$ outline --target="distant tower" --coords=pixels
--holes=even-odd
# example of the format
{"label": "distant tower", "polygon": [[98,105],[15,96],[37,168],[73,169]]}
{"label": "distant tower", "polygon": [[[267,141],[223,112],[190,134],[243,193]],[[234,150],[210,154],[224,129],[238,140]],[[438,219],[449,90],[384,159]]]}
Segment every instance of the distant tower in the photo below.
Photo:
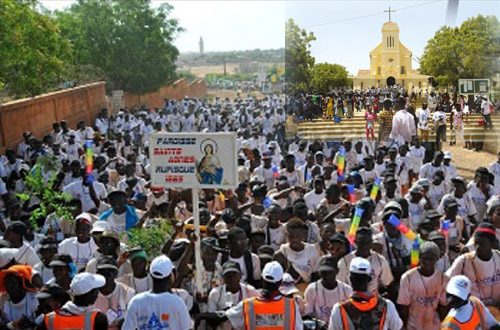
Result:
{"label": "distant tower", "polygon": [[199,52],[200,54],[204,54],[204,42],[202,37],[200,35],[199,46]]}

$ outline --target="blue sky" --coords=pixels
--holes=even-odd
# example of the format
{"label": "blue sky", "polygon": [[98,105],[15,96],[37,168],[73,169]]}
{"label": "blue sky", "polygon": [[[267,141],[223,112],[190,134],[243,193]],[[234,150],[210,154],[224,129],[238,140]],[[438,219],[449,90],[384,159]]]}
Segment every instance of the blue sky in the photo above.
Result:
{"label": "blue sky", "polygon": [[[281,1],[168,1],[174,8],[172,16],[178,18],[181,26],[187,29],[175,40],[175,44],[181,52],[198,51],[198,42],[201,35],[204,39],[205,51],[217,51],[280,48],[285,46],[284,34],[285,10],[285,3]],[[61,10],[77,1],[71,0],[40,0],[44,7],[51,10]],[[157,6],[165,1],[152,0],[153,6]]]}
{"label": "blue sky", "polygon": [[[446,24],[447,0],[431,1],[380,1],[376,0],[368,1],[292,1],[286,2],[286,18],[293,18],[299,26],[314,33],[317,40],[312,43],[311,51],[317,62],[325,62],[336,63],[346,66],[351,74],[356,74],[359,69],[369,69],[369,52],[381,42],[381,25],[388,20],[388,14],[383,12],[390,6],[397,11],[391,17],[400,27],[400,40],[412,51],[414,56],[420,57],[427,42],[441,26]],[[456,20],[456,26],[468,18],[481,14],[500,16],[500,1],[496,0],[486,1],[471,1],[460,0]],[[414,60],[412,68],[418,68],[418,64]]]}
{"label": "blue sky", "polygon": [[[396,1],[392,0],[359,0],[306,1],[168,1],[174,6],[173,15],[186,30],[176,39],[175,44],[181,52],[198,51],[198,41],[200,36],[204,37],[205,51],[210,51],[279,48],[285,46],[284,33],[284,21],[292,17],[298,25],[315,33],[317,40],[312,43],[312,53],[317,62],[327,62],[343,64],[353,75],[360,69],[369,69],[369,51],[379,43],[381,38],[381,26],[388,18],[384,11],[390,6],[397,11],[392,14],[392,20],[398,23],[400,30],[400,40],[412,51],[415,57],[420,57],[427,42],[446,21],[447,0]],[[470,17],[480,14],[500,16],[500,0],[459,0],[456,26]],[[40,0],[47,9],[62,9],[72,4],[75,0]],[[163,1],[153,1],[153,6],[159,5]],[[414,62],[414,68],[418,68],[418,63]]]}

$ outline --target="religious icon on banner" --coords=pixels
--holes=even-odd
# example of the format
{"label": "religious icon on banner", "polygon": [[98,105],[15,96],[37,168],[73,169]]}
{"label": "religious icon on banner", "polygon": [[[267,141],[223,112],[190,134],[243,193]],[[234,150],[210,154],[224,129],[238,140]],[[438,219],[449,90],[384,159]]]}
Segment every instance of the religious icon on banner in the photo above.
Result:
{"label": "religious icon on banner", "polygon": [[217,155],[218,151],[218,147],[216,142],[209,138],[202,141],[200,145],[200,150],[204,155],[201,160],[197,163],[196,168],[197,172],[196,174],[198,181],[202,184],[221,184],[223,177],[223,169],[219,158]]}

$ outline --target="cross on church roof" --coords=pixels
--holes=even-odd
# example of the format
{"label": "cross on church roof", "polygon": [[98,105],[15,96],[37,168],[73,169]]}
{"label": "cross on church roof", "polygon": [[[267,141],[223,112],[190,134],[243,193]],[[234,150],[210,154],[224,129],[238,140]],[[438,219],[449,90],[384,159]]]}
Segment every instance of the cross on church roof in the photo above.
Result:
{"label": "cross on church roof", "polygon": [[384,12],[388,12],[389,14],[389,22],[391,22],[391,12],[395,12],[395,10],[391,10],[391,9],[390,5],[388,10],[384,10]]}

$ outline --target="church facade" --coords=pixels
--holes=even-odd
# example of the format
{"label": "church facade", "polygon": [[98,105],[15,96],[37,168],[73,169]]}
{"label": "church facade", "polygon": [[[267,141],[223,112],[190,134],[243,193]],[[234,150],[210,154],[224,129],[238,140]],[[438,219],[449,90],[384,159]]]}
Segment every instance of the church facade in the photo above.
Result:
{"label": "church facade", "polygon": [[412,70],[412,53],[409,49],[405,47],[399,39],[399,26],[394,22],[390,21],[383,24],[382,31],[382,42],[370,52],[370,70],[359,70],[357,75],[353,77],[353,89],[390,86],[397,84],[404,86],[406,90],[410,91],[414,88],[418,88],[423,91],[429,87],[428,80],[430,76],[420,74],[418,70]]}

